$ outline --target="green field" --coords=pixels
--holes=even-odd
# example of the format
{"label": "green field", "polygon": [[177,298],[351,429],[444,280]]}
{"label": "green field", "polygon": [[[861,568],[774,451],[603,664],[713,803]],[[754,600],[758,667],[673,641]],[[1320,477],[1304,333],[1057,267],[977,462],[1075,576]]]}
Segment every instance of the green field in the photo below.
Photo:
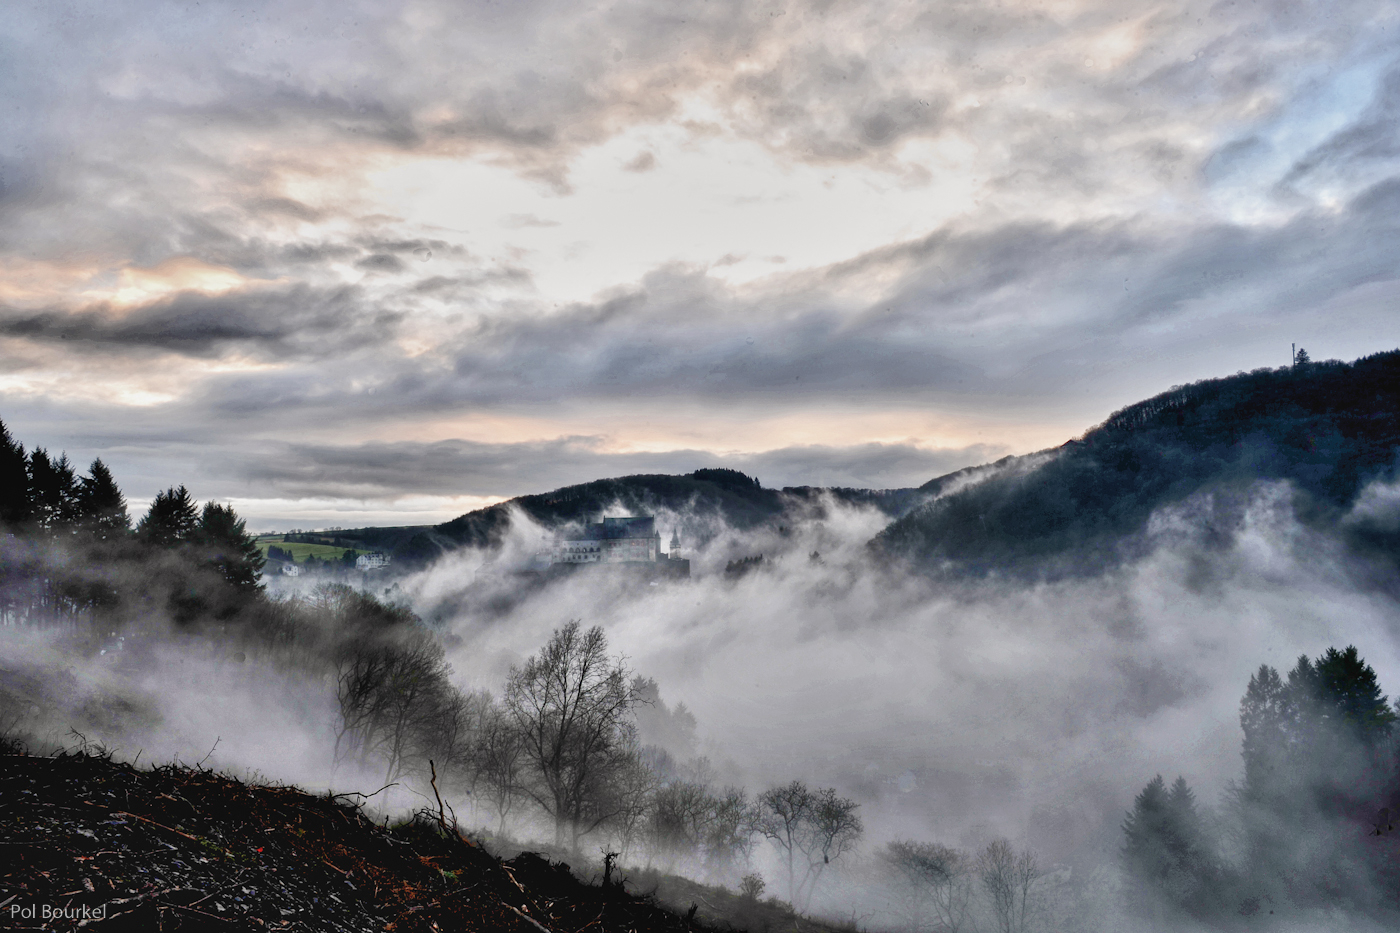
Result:
{"label": "green field", "polygon": [[[283,542],[280,535],[264,535],[255,540],[266,559],[268,552],[268,547],[274,545],[285,551],[292,553],[296,562],[304,562],[308,556],[313,556],[320,560],[339,560],[347,549],[329,545],[292,542]],[[370,552],[364,549],[350,549],[358,556]]]}

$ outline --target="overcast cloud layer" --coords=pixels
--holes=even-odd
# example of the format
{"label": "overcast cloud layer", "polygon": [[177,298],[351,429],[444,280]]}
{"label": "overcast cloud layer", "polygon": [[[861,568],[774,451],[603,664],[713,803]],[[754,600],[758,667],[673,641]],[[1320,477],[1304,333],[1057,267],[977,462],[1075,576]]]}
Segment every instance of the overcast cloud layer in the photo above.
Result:
{"label": "overcast cloud layer", "polygon": [[769,484],[916,485],[948,469],[1063,442],[1122,405],[1182,382],[1285,362],[1295,340],[1319,360],[1395,348],[1400,201],[1400,13],[1386,3],[744,3],[721,1],[610,4],[442,2],[196,5],[133,2],[9,4],[0,30],[0,417],[21,440],[109,461],[134,499],[183,481],[200,497],[231,498],[256,527],[440,520],[487,501],[608,475],[738,465]]}

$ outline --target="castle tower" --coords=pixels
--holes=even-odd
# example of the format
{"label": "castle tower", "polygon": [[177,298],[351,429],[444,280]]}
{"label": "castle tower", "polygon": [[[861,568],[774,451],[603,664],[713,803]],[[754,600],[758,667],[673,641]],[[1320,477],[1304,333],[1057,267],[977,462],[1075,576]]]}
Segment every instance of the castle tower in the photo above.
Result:
{"label": "castle tower", "polygon": [[673,529],[673,534],[669,546],[669,557],[672,559],[680,559],[681,555],[681,545],[678,533],[678,529]]}

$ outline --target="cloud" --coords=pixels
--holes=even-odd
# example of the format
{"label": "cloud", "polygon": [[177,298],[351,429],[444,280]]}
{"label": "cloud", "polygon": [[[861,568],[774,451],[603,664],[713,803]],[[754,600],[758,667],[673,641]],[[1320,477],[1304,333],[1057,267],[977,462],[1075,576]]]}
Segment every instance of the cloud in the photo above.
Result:
{"label": "cloud", "polygon": [[350,286],[322,290],[299,284],[283,287],[256,288],[213,295],[185,291],[127,311],[104,305],[67,312],[55,309],[32,313],[0,309],[0,335],[31,341],[58,342],[79,352],[163,351],[198,357],[217,356],[233,345],[274,357],[309,352],[324,357],[328,343],[335,343],[341,351],[373,341],[380,341],[392,333],[400,317],[392,312],[361,312],[359,290]]}
{"label": "cloud", "polygon": [[891,488],[917,486],[938,475],[995,458],[1001,450],[985,446],[957,449],[929,449],[910,444],[869,444],[840,447],[812,445],[749,453],[720,453],[700,449],[647,452],[616,451],[605,437],[565,437],[544,441],[496,444],[468,441],[374,443],[338,446],[286,443],[259,445],[205,468],[214,494],[222,487],[234,489],[239,481],[255,480],[267,496],[387,499],[410,495],[511,496],[538,493],[599,478],[649,473],[682,474],[704,467],[729,467],[757,477],[767,486],[814,485]]}
{"label": "cloud", "polygon": [[[89,437],[114,418],[141,429],[147,416],[88,396],[136,399],[195,434],[209,418],[241,430],[255,421],[279,441],[334,429],[329,448],[458,416],[549,419],[535,437],[615,435],[609,417],[675,424],[687,406],[744,419],[812,419],[855,408],[965,424],[1006,425],[998,445],[1022,450],[1083,429],[1112,409],[1179,382],[1279,361],[1295,340],[1324,358],[1372,352],[1393,292],[1391,179],[1396,176],[1394,13],[1385,3],[1345,3],[1327,23],[1280,7],[1214,7],[1207,16],[1145,3],[1056,8],[828,4],[811,7],[698,1],[674,5],[628,2],[593,11],[558,3],[262,6],[174,11],[128,1],[69,23],[59,7],[30,6],[0,25],[9,62],[0,89],[14,103],[0,151],[0,256],[5,416],[29,425],[59,419]],[[608,184],[686,183],[685,160],[713,138],[782,179],[804,165],[868,186],[966,197],[968,208],[825,265],[804,269],[784,241],[626,273],[596,296],[551,296],[539,284],[560,255],[608,237],[609,217],[573,219],[568,193],[589,158],[605,156]],[[406,206],[450,193],[385,192],[385,165],[413,174],[440,165],[509,167],[552,199],[540,209],[469,199],[425,224]],[[191,288],[117,300],[125,276],[179,259],[230,270],[240,283],[216,294]],[[835,481],[874,486],[901,472],[873,458],[827,468]],[[755,265],[719,256],[789,255],[791,261],[765,278],[725,278]],[[852,438],[852,446],[922,438],[934,432],[904,426]],[[101,373],[105,388],[81,392],[69,372]],[[827,443],[797,433],[772,443],[779,450]],[[726,450],[714,434],[681,447]],[[174,374],[156,386],[155,357]]]}

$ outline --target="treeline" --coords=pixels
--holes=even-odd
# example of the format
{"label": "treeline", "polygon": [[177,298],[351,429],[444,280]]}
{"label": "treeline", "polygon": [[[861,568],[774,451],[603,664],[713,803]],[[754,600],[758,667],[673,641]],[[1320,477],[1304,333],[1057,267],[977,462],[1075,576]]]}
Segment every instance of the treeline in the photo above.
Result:
{"label": "treeline", "polygon": [[[306,555],[301,564],[305,569],[352,569],[356,567],[358,552],[351,548],[346,548],[338,558],[325,557],[319,558],[311,554]],[[293,551],[281,548],[276,545],[268,545],[267,550],[267,559],[284,563],[297,563],[296,557]]]}
{"label": "treeline", "polygon": [[856,804],[830,789],[811,789],[797,781],[752,796],[740,786],[717,786],[704,760],[683,761],[653,738],[680,750],[692,742],[696,722],[682,706],[666,707],[655,681],[634,676],[608,649],[603,630],[569,622],[534,656],[511,671],[501,695],[456,689],[440,642],[409,611],[340,584],[325,584],[306,597],[278,602],[283,622],[275,639],[322,671],[333,685],[339,710],[334,746],[337,764],[375,772],[385,781],[435,782],[449,801],[468,802],[497,834],[532,826],[546,827],[557,850],[579,852],[586,843],[613,851],[616,861],[688,873],[737,886],[751,872],[755,845],[767,838],[781,854],[788,899],[802,909],[808,905],[825,871],[853,846],[863,832]]}
{"label": "treeline", "polygon": [[1123,863],[1130,911],[1162,925],[1185,917],[1213,927],[1230,927],[1257,914],[1340,911],[1393,925],[1400,924],[1400,749],[1395,727],[1397,718],[1370,667],[1353,647],[1330,649],[1315,661],[1303,656],[1286,676],[1265,664],[1251,677],[1241,704],[1243,779],[1230,789],[1218,811],[1201,807],[1184,777],[1169,785],[1158,775],[1142,790],[1124,824]]}
{"label": "treeline", "polygon": [[0,609],[0,624],[46,624],[95,620],[119,624],[160,614],[184,625],[203,618],[227,620],[261,599],[259,577],[264,559],[232,507],[209,501],[200,509],[184,486],[169,488],[155,497],[148,511],[133,528],[124,497],[107,466],[97,458],[82,476],[63,453],[55,459],[43,447],[27,451],[0,422]]}
{"label": "treeline", "polygon": [[[863,860],[850,860],[865,832],[857,803],[835,791],[796,780],[752,794],[744,787],[718,784],[706,759],[692,757],[696,721],[682,705],[667,707],[654,680],[637,677],[609,652],[604,631],[568,622],[528,661],[511,669],[501,694],[456,689],[441,646],[405,607],[390,605],[338,583],[279,605],[309,631],[334,633],[334,644],[316,652],[335,687],[340,713],[334,747],[338,763],[376,771],[376,780],[434,782],[449,806],[467,806],[498,835],[536,827],[550,833],[556,853],[604,852],[610,865],[700,878],[730,887],[752,901],[771,891],[796,911],[809,912],[834,874],[867,903],[879,903],[889,925],[913,931],[994,929],[1022,933],[1050,915],[1045,874],[1033,853],[998,838],[972,853],[929,842],[896,841]],[[777,874],[771,887],[757,868],[765,847]]]}

